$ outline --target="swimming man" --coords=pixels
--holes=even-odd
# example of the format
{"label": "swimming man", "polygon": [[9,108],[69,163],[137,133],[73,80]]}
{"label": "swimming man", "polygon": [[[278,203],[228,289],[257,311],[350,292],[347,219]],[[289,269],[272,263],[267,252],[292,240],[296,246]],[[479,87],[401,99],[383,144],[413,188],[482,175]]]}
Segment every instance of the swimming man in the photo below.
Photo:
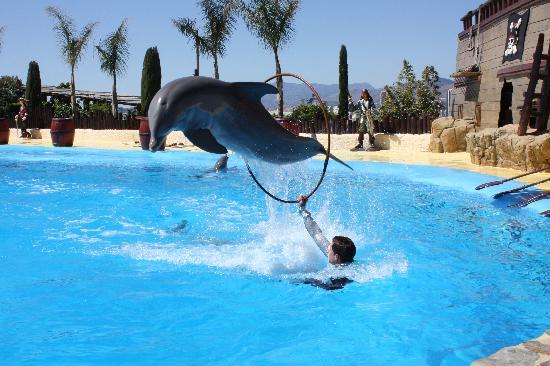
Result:
{"label": "swimming man", "polygon": [[[300,213],[304,220],[304,224],[308,232],[318,247],[328,259],[329,263],[335,265],[346,265],[352,262],[356,253],[356,248],[353,242],[350,238],[342,236],[335,236],[331,242],[325,237],[317,224],[313,219],[310,212],[306,208],[307,197],[301,196],[298,203]],[[348,283],[353,281],[345,278],[331,278],[329,282],[322,282],[318,280],[310,279],[305,281],[306,284],[309,284],[329,290],[341,289]]]}

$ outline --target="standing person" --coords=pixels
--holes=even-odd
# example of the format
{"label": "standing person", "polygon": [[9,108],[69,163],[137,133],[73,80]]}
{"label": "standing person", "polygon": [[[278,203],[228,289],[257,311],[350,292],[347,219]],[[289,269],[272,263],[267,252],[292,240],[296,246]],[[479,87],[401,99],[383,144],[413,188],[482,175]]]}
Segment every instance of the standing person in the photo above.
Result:
{"label": "standing person", "polygon": [[20,106],[19,112],[14,117],[17,123],[21,130],[21,138],[29,138],[31,137],[30,133],[26,130],[26,122],[28,115],[28,100],[24,98],[19,98]]}
{"label": "standing person", "polygon": [[374,122],[372,114],[372,111],[374,107],[374,102],[367,89],[363,89],[361,94],[361,98],[359,104],[361,114],[358,139],[358,144],[350,151],[355,151],[364,150],[364,137],[365,133],[369,133],[369,148],[374,148]]}

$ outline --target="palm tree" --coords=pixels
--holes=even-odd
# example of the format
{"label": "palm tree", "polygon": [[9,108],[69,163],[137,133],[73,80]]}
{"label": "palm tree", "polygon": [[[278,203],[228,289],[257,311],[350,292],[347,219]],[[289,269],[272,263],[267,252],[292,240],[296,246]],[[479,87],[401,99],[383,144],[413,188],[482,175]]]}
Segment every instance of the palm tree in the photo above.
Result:
{"label": "palm tree", "polygon": [[97,23],[96,22],[87,24],[77,35],[73,19],[64,14],[59,8],[52,6],[47,6],[46,11],[56,22],[53,28],[57,35],[62,54],[71,69],[71,106],[73,117],[76,113],[75,79],[74,75],[76,67],[82,56],[82,52],[85,48]]}
{"label": "palm tree", "polygon": [[5,30],[5,26],[0,26],[0,49],[1,51],[2,43],[2,36]]}
{"label": "palm tree", "polygon": [[[263,44],[265,48],[273,51],[275,59],[275,70],[276,74],[281,74],[281,68],[278,54],[280,49],[291,40],[294,32],[293,21],[299,7],[299,0],[250,0],[249,4],[243,3],[241,6],[241,10],[248,28]],[[278,98],[278,111],[279,117],[283,117],[283,84],[282,77],[277,78]]]}
{"label": "palm tree", "polygon": [[105,39],[100,41],[100,45],[95,46],[101,62],[100,69],[113,77],[112,96],[112,113],[115,118],[118,116],[117,84],[117,75],[121,74],[126,70],[127,60],[129,53],[129,49],[127,37],[127,19],[124,19],[116,30],[108,35]]}
{"label": "palm tree", "polygon": [[206,42],[204,37],[199,34],[199,31],[195,21],[191,19],[187,18],[179,18],[177,19],[172,19],[172,22],[177,29],[186,37],[195,43],[196,59],[196,63],[195,76],[199,76],[199,60],[200,54],[204,54],[206,51]]}
{"label": "palm tree", "polygon": [[214,78],[219,80],[218,58],[224,55],[226,49],[225,45],[231,34],[234,28],[235,22],[234,9],[227,0],[200,0],[199,4],[202,9],[205,23],[206,32],[206,52],[213,58],[214,66]]}

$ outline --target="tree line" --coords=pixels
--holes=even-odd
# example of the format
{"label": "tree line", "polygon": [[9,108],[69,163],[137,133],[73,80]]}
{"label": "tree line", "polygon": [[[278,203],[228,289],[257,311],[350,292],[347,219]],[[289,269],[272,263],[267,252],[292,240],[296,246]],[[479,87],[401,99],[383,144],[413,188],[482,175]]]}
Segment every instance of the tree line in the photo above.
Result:
{"label": "tree line", "polygon": [[[194,43],[196,60],[195,76],[200,75],[199,59],[201,54],[213,59],[214,68],[214,78],[219,79],[219,59],[224,56],[227,43],[234,29],[238,16],[242,17],[251,33],[255,35],[263,46],[273,52],[275,61],[275,73],[279,74],[281,70],[279,52],[283,46],[290,42],[294,33],[293,22],[299,7],[299,0],[198,0],[196,4],[201,10],[203,24],[200,28],[196,19],[184,18],[172,18],[172,22],[179,32]],[[79,112],[76,100],[76,83],[75,72],[98,22],[90,22],[81,28],[77,27],[73,19],[57,7],[48,6],[45,11],[54,21],[53,29],[56,34],[61,55],[70,68],[71,110],[73,115]],[[98,45],[94,47],[100,61],[100,69],[112,78],[112,112],[115,117],[118,109],[117,90],[117,78],[125,72],[129,55],[128,33],[128,21],[124,18],[118,28],[101,39]],[[277,78],[279,109],[281,118],[283,111],[283,87],[282,78]],[[2,38],[5,28],[0,26],[0,49],[2,45]]]}
{"label": "tree line", "polygon": [[[225,55],[227,43],[231,36],[238,17],[242,18],[250,32],[255,35],[261,45],[273,52],[275,67],[275,74],[280,74],[282,69],[279,57],[280,50],[291,41],[294,34],[294,20],[300,5],[299,0],[199,0],[195,3],[201,9],[202,23],[194,19],[182,17],[170,19],[175,28],[193,44],[195,51],[196,65],[194,75],[200,75],[200,55],[213,59],[214,78],[219,79],[219,59]],[[433,66],[426,66],[419,81],[415,77],[412,66],[408,61],[403,60],[403,68],[394,84],[385,86],[380,108],[377,114],[379,118],[399,118],[404,116],[431,117],[438,116],[441,106],[438,87],[439,75]],[[70,69],[70,84],[71,93],[70,102],[72,116],[79,112],[75,92],[75,72],[98,22],[90,22],[80,29],[75,24],[74,20],[57,7],[49,6],[45,10],[54,21],[53,29],[56,33],[60,52]],[[118,27],[99,41],[94,47],[100,62],[99,66],[102,71],[112,77],[112,101],[110,106],[113,117],[118,115],[117,80],[126,70],[129,55],[128,30],[128,19],[123,19]],[[339,77],[339,87],[340,91],[338,117],[346,118],[348,114],[348,76],[347,49],[343,44],[340,50]],[[144,76],[150,62],[159,57],[157,48],[153,47],[147,50],[144,62],[142,82],[142,95],[159,89],[148,85],[160,85],[160,60],[158,60],[158,76]],[[38,66],[34,61],[29,65],[30,91],[30,101],[40,88],[40,76]],[[278,116],[283,117],[283,87],[282,76],[276,79],[278,94]],[[0,52],[2,45],[2,38],[6,27],[0,27]],[[142,113],[146,113],[148,106],[147,101],[141,105]],[[146,79],[152,77],[158,81]]]}

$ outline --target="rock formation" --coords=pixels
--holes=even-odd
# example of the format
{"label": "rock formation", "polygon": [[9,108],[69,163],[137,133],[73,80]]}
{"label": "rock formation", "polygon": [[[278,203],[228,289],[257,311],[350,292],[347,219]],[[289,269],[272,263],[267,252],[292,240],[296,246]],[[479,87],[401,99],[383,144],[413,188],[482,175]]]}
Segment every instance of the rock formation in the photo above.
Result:
{"label": "rock formation", "polygon": [[429,148],[431,152],[440,153],[448,153],[466,151],[466,134],[475,130],[475,125],[473,119],[460,119],[456,120],[452,117],[441,117],[432,122],[432,134],[430,138],[430,144]]}
{"label": "rock formation", "polygon": [[550,164],[550,134],[545,134],[537,136],[528,135],[522,136],[517,136],[517,125],[509,125],[499,128],[488,128],[479,132],[471,133],[466,136],[467,150],[470,154],[472,163],[482,165],[497,166],[522,170],[527,171],[541,168],[545,165]]}

